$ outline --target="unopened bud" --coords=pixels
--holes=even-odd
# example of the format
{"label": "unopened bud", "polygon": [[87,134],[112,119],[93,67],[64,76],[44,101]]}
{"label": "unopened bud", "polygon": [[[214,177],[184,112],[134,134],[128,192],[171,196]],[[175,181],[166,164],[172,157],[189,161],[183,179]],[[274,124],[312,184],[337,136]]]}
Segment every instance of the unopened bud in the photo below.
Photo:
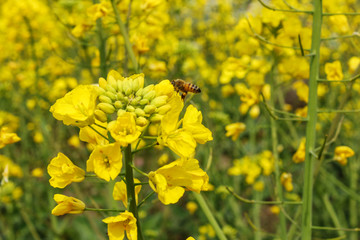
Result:
{"label": "unopened bud", "polygon": [[107,122],[107,115],[102,110],[96,109],[94,112],[94,114],[95,118],[101,122]]}
{"label": "unopened bud", "polygon": [[125,79],[124,81],[123,79],[123,92],[124,92],[126,96],[129,96],[130,95],[132,91],[132,87],[131,82],[129,79]]}
{"label": "unopened bud", "polygon": [[135,95],[137,96],[141,96],[143,92],[143,88],[141,88],[138,90],[137,91]]}
{"label": "unopened bud", "polygon": [[117,99],[121,100],[125,97],[124,96],[122,92],[117,92]]}
{"label": "unopened bud", "polygon": [[140,102],[141,98],[142,97],[137,96],[139,97],[135,97],[131,102],[132,105],[134,106],[138,104]]}
{"label": "unopened bud", "polygon": [[139,103],[141,105],[145,105],[149,103],[149,100],[147,99],[141,99]]}
{"label": "unopened bud", "polygon": [[163,117],[163,115],[159,114],[155,114],[150,117],[150,121],[154,123],[160,122]]}
{"label": "unopened bud", "polygon": [[123,114],[127,112],[123,109],[119,109],[117,112],[117,116],[119,117],[123,115]]}
{"label": "unopened bud", "polygon": [[97,106],[104,112],[108,114],[111,114],[115,112],[115,108],[112,104],[106,103],[99,103]]}
{"label": "unopened bud", "polygon": [[111,104],[112,102],[112,101],[108,96],[104,95],[100,95],[99,97],[99,101],[104,103],[108,103]]}
{"label": "unopened bud", "polygon": [[142,117],[138,117],[137,119],[136,117],[136,123],[137,125],[142,127],[147,125],[148,124],[148,120],[146,118]]}
{"label": "unopened bud", "polygon": [[107,79],[108,85],[109,85],[115,89],[116,91],[117,89],[118,88],[116,79],[111,75],[110,76],[109,75]]}
{"label": "unopened bud", "polygon": [[146,105],[144,109],[145,113],[149,114],[153,113],[156,109],[156,106],[152,105]]}
{"label": "unopened bud", "polygon": [[121,101],[116,101],[114,104],[115,108],[119,109],[123,107],[123,105]]}
{"label": "unopened bud", "polygon": [[134,111],[137,116],[142,116],[142,117],[146,115],[144,114],[146,114],[144,110],[140,108],[136,108],[135,111]]}
{"label": "unopened bud", "polygon": [[155,107],[160,107],[166,104],[166,102],[168,98],[168,96],[164,95],[163,96],[159,96],[155,98],[151,101],[151,104],[157,106]]}
{"label": "unopened bud", "polygon": [[123,92],[123,80],[117,80],[117,85],[118,89],[117,87],[118,91],[119,92]]}
{"label": "unopened bud", "polygon": [[106,90],[112,92],[112,93],[116,94],[116,90],[111,86],[108,84],[106,86]]}
{"label": "unopened bud", "polygon": [[149,85],[144,88],[143,87],[142,95],[144,96],[145,95],[152,90],[153,90],[154,86],[152,83],[151,85]]}
{"label": "unopened bud", "polygon": [[165,105],[164,105],[160,107],[157,109],[157,113],[161,114],[162,115],[166,114],[171,108],[171,105],[167,104]]}
{"label": "unopened bud", "polygon": [[104,78],[100,77],[99,80],[99,86],[105,90],[106,90],[107,82]]}
{"label": "unopened bud", "polygon": [[151,100],[155,98],[154,97],[156,96],[156,91],[155,90],[151,90],[151,91],[144,95],[143,98]]}
{"label": "unopened bud", "polygon": [[135,108],[133,106],[129,105],[126,107],[126,110],[129,112],[134,112],[135,110]]}
{"label": "unopened bud", "polygon": [[108,91],[104,94],[107,96],[113,101],[117,100],[116,95],[116,94],[110,91]]}

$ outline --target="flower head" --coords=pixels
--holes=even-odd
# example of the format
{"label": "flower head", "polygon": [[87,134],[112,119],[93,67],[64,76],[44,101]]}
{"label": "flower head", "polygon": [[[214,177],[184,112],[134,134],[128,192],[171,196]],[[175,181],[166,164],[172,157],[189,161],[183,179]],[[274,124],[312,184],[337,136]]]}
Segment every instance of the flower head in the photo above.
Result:
{"label": "flower head", "polygon": [[126,146],[136,141],[140,135],[141,133],[138,129],[135,120],[134,116],[130,113],[127,112],[118,117],[117,120],[113,121],[108,124],[108,129],[111,134],[111,135],[120,145],[125,147]]}
{"label": "flower head", "polygon": [[226,137],[232,137],[232,141],[236,141],[236,140],[243,131],[245,130],[246,126],[244,123],[238,122],[237,123],[233,123],[226,126],[225,128],[227,132],[226,133]]}
{"label": "flower head", "polygon": [[122,155],[119,143],[113,143],[106,145],[97,145],[91,154],[87,163],[87,171],[93,171],[98,177],[107,181],[114,180],[120,173],[122,166]]}
{"label": "flower head", "polygon": [[342,80],[343,78],[343,74],[342,70],[341,63],[340,61],[336,61],[331,63],[326,63],[325,66],[325,71],[328,80]]}
{"label": "flower head", "polygon": [[353,150],[350,147],[346,146],[339,146],[335,148],[335,153],[334,160],[338,161],[343,166],[347,164],[347,159],[355,154]]}
{"label": "flower head", "polygon": [[305,145],[306,141],[304,137],[301,141],[299,146],[297,150],[293,156],[292,158],[293,162],[298,163],[305,161]]}
{"label": "flower head", "polygon": [[125,231],[126,233],[127,239],[132,240],[137,240],[137,230],[136,219],[131,212],[125,211],[125,212],[121,213],[117,216],[113,217],[110,217],[103,219],[103,222],[108,224],[108,231],[109,239],[112,240],[123,240],[125,236]]}
{"label": "flower head", "polygon": [[84,211],[85,207],[85,204],[80,200],[73,197],[69,197],[61,194],[55,194],[54,196],[54,200],[56,201],[58,205],[52,210],[52,214],[56,216],[58,216],[66,214],[80,214]]}
{"label": "flower head", "polygon": [[[113,196],[114,200],[121,201],[122,201],[123,205],[127,208],[128,199],[127,198],[127,190],[126,183],[123,181],[119,181],[121,182],[116,182],[113,191]],[[138,195],[142,187],[139,185],[135,186],[136,204],[138,201]],[[134,178],[134,183],[140,183],[140,181],[138,179]]]}
{"label": "flower head", "polygon": [[98,95],[98,91],[96,86],[90,85],[79,85],[74,89],[66,94],[64,97],[57,100],[54,105],[51,106],[50,110],[55,118],[62,121],[66,125],[74,125],[80,127],[84,127],[90,125],[94,123],[94,113],[96,105],[96,99]]}
{"label": "flower head", "polygon": [[69,158],[62,153],[60,151],[57,156],[51,160],[47,168],[47,170],[51,178],[49,181],[51,186],[55,188],[63,188],[72,183],[73,182],[80,182],[84,180],[85,172],[85,171],[73,164]]}
{"label": "flower head", "polygon": [[5,145],[11,144],[17,142],[21,140],[21,139],[16,133],[12,133],[8,127],[2,127],[0,130],[0,149],[4,147],[5,147]]}
{"label": "flower head", "polygon": [[283,185],[286,191],[291,192],[293,189],[292,178],[292,174],[284,172],[283,172],[280,177],[281,184]]}
{"label": "flower head", "polygon": [[171,163],[160,168],[154,172],[150,172],[149,175],[150,185],[153,190],[158,193],[159,200],[164,204],[169,204],[176,203],[183,195],[186,190],[198,192],[202,191],[207,190],[208,180],[209,180],[208,176],[199,166],[198,160],[194,159],[179,159]]}

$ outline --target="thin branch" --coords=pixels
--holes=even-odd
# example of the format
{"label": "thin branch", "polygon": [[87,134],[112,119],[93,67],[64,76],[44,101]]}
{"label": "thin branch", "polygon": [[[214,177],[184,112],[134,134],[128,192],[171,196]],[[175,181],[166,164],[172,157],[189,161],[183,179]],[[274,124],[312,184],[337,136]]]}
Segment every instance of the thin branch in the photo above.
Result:
{"label": "thin branch", "polygon": [[347,79],[337,80],[321,79],[317,79],[318,82],[326,82],[330,83],[335,82],[352,82],[359,78],[360,78],[360,73],[352,77]]}
{"label": "thin branch", "polygon": [[[261,41],[267,44],[269,44],[277,47],[284,48],[292,49],[297,50],[303,50],[299,47],[286,46],[274,43],[266,39],[262,36],[255,32],[251,25],[251,24],[248,18],[246,18],[247,21],[250,28],[250,29],[256,38]],[[305,51],[310,51],[310,49],[302,49]]]}
{"label": "thin branch", "polygon": [[258,0],[261,5],[270,10],[275,11],[287,12],[296,13],[300,13],[313,14],[313,11],[300,10],[290,9],[280,9],[272,7],[266,4],[261,0]]}
{"label": "thin branch", "polygon": [[360,228],[336,228],[332,227],[320,226],[312,226],[312,229],[319,230],[323,230],[338,231],[349,231],[360,232]]}
{"label": "thin branch", "polygon": [[360,15],[360,13],[355,12],[351,13],[343,13],[339,12],[341,13],[322,13],[323,16],[331,16],[342,15],[355,16]]}
{"label": "thin branch", "polygon": [[354,33],[350,35],[346,35],[331,37],[325,38],[321,38],[322,41],[327,41],[341,39],[351,38],[356,37],[360,37],[360,34],[358,32],[354,32]]}
{"label": "thin branch", "polygon": [[250,204],[254,204],[279,205],[301,205],[302,203],[300,200],[299,202],[293,201],[264,201],[252,200],[244,198],[238,195],[232,190],[228,187],[225,188],[236,198],[242,202]]}
{"label": "thin branch", "polygon": [[320,109],[316,111],[319,113],[356,113],[360,112],[360,109],[345,110],[339,109]]}

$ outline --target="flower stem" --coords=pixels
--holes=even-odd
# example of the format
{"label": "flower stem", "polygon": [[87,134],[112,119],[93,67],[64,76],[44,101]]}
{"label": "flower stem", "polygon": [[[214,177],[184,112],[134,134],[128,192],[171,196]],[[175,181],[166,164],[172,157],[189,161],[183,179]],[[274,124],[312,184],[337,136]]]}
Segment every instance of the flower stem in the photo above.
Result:
{"label": "flower stem", "polygon": [[134,67],[136,73],[140,73],[139,68],[137,60],[132,48],[127,31],[126,32],[126,27],[122,21],[118,10],[116,6],[115,0],[111,0],[111,2],[115,15],[116,21],[120,29],[122,35],[124,39],[126,49],[132,63]]}
{"label": "flower stem", "polygon": [[124,212],[124,210],[118,209],[105,209],[89,208],[85,208],[84,211],[88,211],[103,212]]}
{"label": "flower stem", "polygon": [[312,41],[310,63],[309,93],[308,108],[308,120],[306,130],[305,161],[304,178],[302,216],[302,226],[301,230],[302,234],[302,240],[306,240],[311,239],[312,231],[312,209],[313,187],[313,174],[314,156],[310,152],[314,150],[315,146],[316,133],[317,111],[317,81],[319,73],[319,68],[320,46],[321,41],[322,11],[322,0],[315,0],[313,4],[314,6],[312,33]]}
{"label": "flower stem", "polygon": [[124,149],[125,155],[124,153],[125,159],[125,165],[126,185],[127,189],[128,205],[128,210],[133,213],[134,216],[137,220],[137,224],[138,238],[139,240],[143,240],[143,238],[138,215],[137,204],[136,205],[134,178],[133,173],[132,162],[133,158],[132,157],[131,146],[130,144]]}
{"label": "flower stem", "polygon": [[194,192],[192,192],[194,197],[198,203],[201,208],[203,212],[206,216],[209,222],[212,226],[214,230],[217,235],[219,240],[227,240],[226,236],[225,235],[220,227],[217,222],[205,200],[201,194]]}

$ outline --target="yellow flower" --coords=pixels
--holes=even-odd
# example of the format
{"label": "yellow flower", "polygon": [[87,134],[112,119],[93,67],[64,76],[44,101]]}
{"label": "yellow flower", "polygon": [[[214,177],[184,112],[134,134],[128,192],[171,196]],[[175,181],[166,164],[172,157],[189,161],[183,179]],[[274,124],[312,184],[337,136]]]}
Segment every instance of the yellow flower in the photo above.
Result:
{"label": "yellow flower", "polygon": [[132,240],[137,240],[137,230],[136,219],[131,212],[126,211],[122,213],[121,213],[117,216],[113,217],[109,217],[102,220],[103,222],[108,224],[108,231],[109,239],[112,240],[123,240],[125,236],[125,231],[126,233],[127,239]]}
{"label": "yellow flower", "polygon": [[41,168],[36,168],[31,171],[31,175],[34,177],[40,178],[43,177],[44,173],[44,170]]}
{"label": "yellow flower", "polygon": [[335,153],[334,160],[339,162],[341,165],[345,166],[347,163],[347,159],[355,154],[353,150],[350,147],[346,146],[339,146],[335,148]]}
{"label": "yellow flower", "polygon": [[201,191],[207,190],[208,182],[208,176],[199,166],[198,160],[194,159],[179,159],[171,163],[160,168],[154,172],[153,171],[149,173],[149,182],[151,187],[154,191],[158,193],[158,197],[160,201],[164,204],[169,204],[176,203],[184,194],[185,190],[194,191],[198,193]]}
{"label": "yellow flower", "polygon": [[[181,121],[178,121],[179,116],[181,111],[183,107],[183,102],[179,95],[175,94],[169,101],[169,103],[172,107],[170,111],[165,114],[161,121],[160,128],[160,134],[157,139],[160,145],[164,145],[167,146],[174,152],[178,155],[185,158],[190,157],[195,153],[196,143],[204,144],[204,143],[213,139],[211,131],[201,124],[202,120],[202,114],[192,105],[189,106],[186,111],[184,117]],[[182,122],[182,128],[178,128],[181,123]]]}
{"label": "yellow flower", "polygon": [[107,181],[114,180],[119,174],[121,170],[122,166],[122,155],[120,145],[117,143],[112,143],[112,144],[96,146],[91,154],[87,163],[87,171],[93,171],[98,177]]}
{"label": "yellow flower", "polygon": [[51,160],[47,168],[47,170],[51,178],[49,181],[51,186],[55,188],[63,188],[72,183],[73,182],[80,182],[84,180],[85,172],[85,171],[73,164],[69,158],[62,153],[60,151],[57,156]]}
{"label": "yellow flower", "polygon": [[187,240],[196,240],[191,236],[186,239]]}
{"label": "yellow flower", "polygon": [[58,205],[52,210],[52,214],[56,216],[58,216],[66,214],[80,214],[84,211],[85,207],[85,204],[80,200],[73,197],[69,197],[61,194],[55,194],[54,196],[54,200],[56,201]]}
{"label": "yellow flower", "polygon": [[8,127],[2,127],[0,131],[0,149],[4,147],[5,147],[5,145],[11,144],[17,142],[21,140],[21,139],[16,133],[12,133]]}
{"label": "yellow flower", "polygon": [[304,162],[305,160],[305,145],[306,141],[304,137],[301,141],[301,142],[297,150],[293,156],[292,158],[293,162],[297,163]]}
{"label": "yellow flower", "polygon": [[191,215],[194,214],[197,209],[198,209],[198,205],[194,202],[193,201],[189,201],[186,205],[186,209],[188,210]]}
{"label": "yellow flower", "polygon": [[78,148],[80,145],[80,140],[78,135],[74,135],[70,137],[67,142],[69,145],[75,148]]}
{"label": "yellow flower", "polygon": [[348,62],[348,66],[349,70],[350,73],[354,73],[358,68],[360,65],[360,58],[355,56],[354,56],[350,58]]}
{"label": "yellow flower", "polygon": [[280,213],[280,209],[279,206],[273,205],[275,206],[271,206],[270,209],[270,210],[273,214],[278,215]]}
{"label": "yellow flower", "polygon": [[120,116],[118,116],[117,120],[113,121],[108,124],[108,129],[111,134],[111,135],[120,145],[125,147],[126,146],[136,141],[140,135],[141,133],[137,128],[134,116],[130,113],[129,112],[125,112]]}
{"label": "yellow flower", "polygon": [[35,143],[42,143],[44,140],[43,134],[39,131],[35,131],[34,134],[33,138]]}
{"label": "yellow flower", "polygon": [[61,120],[66,125],[74,125],[80,127],[84,127],[90,125],[94,123],[94,113],[96,105],[96,101],[98,94],[97,87],[92,85],[79,85],[74,89],[66,94],[64,97],[57,100],[54,105],[51,106],[50,111],[57,120]]}
{"label": "yellow flower", "polygon": [[[109,141],[107,140],[103,137],[104,136],[107,136],[107,132],[106,127],[107,127],[107,123],[103,123],[97,120],[95,120],[96,126],[95,124],[91,125],[91,128],[88,126],[81,128],[79,134],[79,139],[92,145],[93,146],[100,145],[104,145],[109,144]],[[100,133],[103,135],[102,137],[100,134],[96,133],[99,132]],[[96,132],[92,129],[93,128],[97,131],[97,132]]]}
{"label": "yellow flower", "polygon": [[111,6],[110,3],[106,2],[102,2],[102,3],[95,4],[88,8],[87,10],[87,14],[94,22],[98,19],[107,15],[109,11],[110,8],[111,10]]}
{"label": "yellow flower", "polygon": [[[119,181],[121,182],[116,182],[113,191],[113,196],[114,200],[121,201],[123,201],[122,202],[126,209],[127,207],[127,202],[128,204],[127,195],[127,190],[126,183],[123,181]],[[142,187],[141,185],[137,185],[136,187],[135,185],[135,189],[136,203],[138,202],[138,195]],[[134,183],[140,183],[140,181],[138,179],[134,178]]]}
{"label": "yellow flower", "polygon": [[293,189],[292,178],[292,174],[284,172],[283,172],[280,177],[281,184],[283,185],[286,191],[291,192]]}
{"label": "yellow flower", "polygon": [[327,79],[331,81],[332,80],[341,80],[343,79],[343,75],[342,70],[341,63],[340,61],[336,61],[332,63],[326,63],[325,66],[325,72],[327,76]]}
{"label": "yellow flower", "polygon": [[226,137],[232,137],[232,141],[236,141],[240,134],[246,129],[246,125],[245,124],[240,122],[235,122],[237,123],[233,123],[226,126],[225,128],[227,132],[226,133]]}

